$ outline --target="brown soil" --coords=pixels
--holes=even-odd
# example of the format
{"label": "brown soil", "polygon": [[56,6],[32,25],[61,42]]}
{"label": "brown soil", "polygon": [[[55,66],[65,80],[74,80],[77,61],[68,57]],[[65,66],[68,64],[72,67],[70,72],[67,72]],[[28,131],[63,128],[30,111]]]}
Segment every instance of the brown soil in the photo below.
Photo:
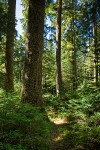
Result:
{"label": "brown soil", "polygon": [[66,150],[65,145],[65,143],[63,139],[63,137],[64,139],[63,134],[61,134],[59,130],[63,125],[68,123],[66,119],[65,118],[63,119],[52,119],[53,123],[54,121],[55,127],[52,133],[51,138],[50,138],[52,143],[50,149],[51,150]]}

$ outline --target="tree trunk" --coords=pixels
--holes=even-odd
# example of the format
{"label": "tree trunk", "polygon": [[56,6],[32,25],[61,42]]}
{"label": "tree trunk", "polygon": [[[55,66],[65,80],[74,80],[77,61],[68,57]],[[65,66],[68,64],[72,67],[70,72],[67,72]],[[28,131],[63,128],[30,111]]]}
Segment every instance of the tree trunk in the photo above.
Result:
{"label": "tree trunk", "polygon": [[94,2],[93,9],[94,10],[93,13],[93,31],[94,45],[94,81],[96,85],[97,87],[98,85],[98,54],[97,43],[98,45],[97,40],[97,22],[96,9],[96,2]]}
{"label": "tree trunk", "polygon": [[44,21],[45,5],[45,0],[30,0],[29,2],[28,19],[27,39],[27,46],[25,54],[24,74],[23,86],[22,91],[22,102],[34,104],[32,105],[41,105],[42,103],[42,60],[43,42],[44,25]]}
{"label": "tree trunk", "polygon": [[8,16],[7,25],[7,29],[6,44],[6,50],[5,54],[6,58],[6,65],[5,63],[6,69],[6,81],[5,85],[6,83],[5,87],[6,85],[6,90],[9,92],[14,90],[13,75],[13,58],[14,42],[15,26],[15,14],[16,4],[16,0],[8,0]]}
{"label": "tree trunk", "polygon": [[75,19],[75,2],[72,0],[72,5],[74,10],[72,20],[72,47],[73,45],[72,52],[72,78],[73,90],[76,90],[77,88],[77,70],[76,57],[76,43],[75,39],[76,39],[75,27],[74,23]]}
{"label": "tree trunk", "polygon": [[57,97],[59,97],[61,93],[62,81],[61,65],[61,21],[62,7],[62,0],[58,0],[57,16],[57,20],[56,33],[56,91]]}

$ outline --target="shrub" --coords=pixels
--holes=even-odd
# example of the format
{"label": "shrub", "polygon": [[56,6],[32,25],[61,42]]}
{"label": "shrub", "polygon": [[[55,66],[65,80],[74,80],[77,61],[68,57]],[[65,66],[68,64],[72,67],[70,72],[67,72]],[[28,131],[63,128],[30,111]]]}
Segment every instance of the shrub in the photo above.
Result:
{"label": "shrub", "polygon": [[49,122],[45,113],[41,111],[41,108],[39,107],[34,107],[28,104],[22,104],[20,101],[20,96],[17,94],[16,93],[8,94],[3,91],[2,92],[2,96],[3,96],[0,101],[0,149],[3,150],[48,150],[49,148],[49,138],[53,125]]}

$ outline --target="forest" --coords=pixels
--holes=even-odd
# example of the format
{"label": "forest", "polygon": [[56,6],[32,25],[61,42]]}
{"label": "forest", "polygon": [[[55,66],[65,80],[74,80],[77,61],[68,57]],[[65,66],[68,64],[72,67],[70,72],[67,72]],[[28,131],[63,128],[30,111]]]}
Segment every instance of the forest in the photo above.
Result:
{"label": "forest", "polygon": [[22,27],[22,35],[16,28],[18,21],[16,18],[16,4],[18,0],[0,0],[0,150],[100,150],[100,0],[21,0],[22,10],[23,17],[20,20]]}

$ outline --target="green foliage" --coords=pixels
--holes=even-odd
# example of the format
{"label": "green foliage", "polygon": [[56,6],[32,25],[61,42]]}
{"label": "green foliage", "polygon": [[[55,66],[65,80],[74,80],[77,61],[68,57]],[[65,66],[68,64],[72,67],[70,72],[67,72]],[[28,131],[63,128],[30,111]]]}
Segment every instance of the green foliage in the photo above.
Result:
{"label": "green foliage", "polygon": [[7,18],[7,2],[5,1],[0,1],[0,43],[2,39],[2,38],[5,34],[6,32]]}
{"label": "green foliage", "polygon": [[43,63],[42,61],[43,65],[43,89],[46,93],[47,92],[55,93],[55,86],[56,72],[55,59],[54,44],[53,46],[52,41],[48,41],[47,45],[48,43],[48,49],[45,49],[43,53]]}
{"label": "green foliage", "polygon": [[[47,21],[50,26],[48,25],[45,31],[46,36],[49,32],[54,37],[50,40],[46,37],[47,39],[43,53],[43,72],[42,76],[43,82],[43,88],[45,108],[50,118],[59,117],[57,116],[65,117],[67,121],[67,124],[60,128],[60,133],[65,135],[64,136],[65,149],[70,150],[100,150],[100,89],[95,86],[94,79],[94,53],[95,45],[94,41],[95,35],[97,38],[98,58],[98,70],[100,67],[99,59],[100,61],[99,53],[100,41],[99,37],[100,32],[99,29],[100,21],[99,4],[96,11],[97,16],[97,20],[93,23],[94,8],[93,4],[91,0],[87,1],[81,0],[79,3],[78,0],[74,1],[67,0],[63,1],[62,26],[62,39],[61,43],[62,53],[62,68],[63,90],[60,100],[55,95],[56,84],[55,81],[56,77],[55,44],[55,33],[56,21],[57,3],[51,0],[47,0],[45,12]],[[52,125],[47,119],[47,117],[44,112],[41,112],[41,107],[34,107],[28,104],[22,104],[20,100],[22,96],[19,94],[21,90],[21,84],[17,83],[15,86],[16,91],[11,94],[4,91],[5,90],[0,89],[0,149],[3,150],[49,150],[49,144],[50,140],[49,138],[51,133]],[[28,0],[22,0],[23,10],[23,18],[21,20],[24,32],[24,36],[19,39],[16,39],[15,43],[14,58],[14,81],[22,81],[24,54],[26,36],[28,8]],[[0,3],[0,69],[0,88],[4,88],[5,80],[5,54],[4,56],[6,37],[5,39],[7,16],[7,5],[6,1],[1,0]],[[73,81],[72,82],[73,72],[72,59],[74,45],[75,43],[77,70],[77,82],[78,88],[76,91],[72,91]],[[94,34],[93,28],[95,22],[97,24],[97,35]],[[73,45],[73,33],[75,33],[75,42]],[[73,1],[75,9],[73,8]]]}
{"label": "green foliage", "polygon": [[98,90],[91,89],[91,86],[89,85],[82,85],[84,86],[80,86],[78,90],[75,92],[66,94],[66,98],[64,95],[63,99],[57,99],[57,97],[53,95],[49,94],[46,94],[44,98],[45,98],[46,104],[46,108],[48,108],[48,111],[54,112],[48,115],[51,117],[51,118],[55,116],[55,117],[60,116],[63,118],[66,118],[67,122],[67,123],[60,127],[59,132],[63,137],[64,138],[60,141],[58,142],[63,143],[65,149],[70,150],[99,150],[100,146],[100,102],[100,94]]}
{"label": "green foliage", "polygon": [[65,148],[69,150],[99,150],[100,142],[100,126],[94,127],[95,126],[89,127],[88,124],[82,125],[84,124],[80,124],[76,123],[72,125],[70,124],[71,125],[67,125],[61,129],[61,132],[63,132],[64,130],[65,134],[64,140],[65,146]]}
{"label": "green foliage", "polygon": [[[82,92],[81,95],[78,93],[80,95],[78,99],[71,99],[67,102],[66,103],[67,108],[66,113],[67,118],[69,122],[69,127],[66,126],[66,130],[69,132],[65,135],[66,149],[71,150],[76,150],[80,149],[85,150],[99,150],[100,144],[100,105],[99,107],[100,100],[100,96],[99,92],[90,94],[90,90],[88,94],[86,91],[86,95],[82,95]],[[85,92],[85,89],[84,90]]]}
{"label": "green foliage", "polygon": [[15,40],[15,47],[16,47],[14,51],[13,58],[14,56],[14,79],[17,81],[21,82],[22,81],[23,71],[24,57],[25,53],[24,55],[25,47],[24,40],[22,36],[20,36],[20,38]]}
{"label": "green foliage", "polygon": [[52,123],[49,122],[45,113],[41,111],[41,108],[39,107],[34,107],[28,104],[22,104],[20,101],[20,97],[18,92],[16,92],[11,94],[5,93],[1,88],[0,93],[0,97],[1,95],[0,102],[0,149],[2,150],[6,149],[7,150],[27,150],[31,149],[38,150],[48,150],[49,148],[49,142],[50,142],[48,137],[50,136],[51,130],[53,126]]}

